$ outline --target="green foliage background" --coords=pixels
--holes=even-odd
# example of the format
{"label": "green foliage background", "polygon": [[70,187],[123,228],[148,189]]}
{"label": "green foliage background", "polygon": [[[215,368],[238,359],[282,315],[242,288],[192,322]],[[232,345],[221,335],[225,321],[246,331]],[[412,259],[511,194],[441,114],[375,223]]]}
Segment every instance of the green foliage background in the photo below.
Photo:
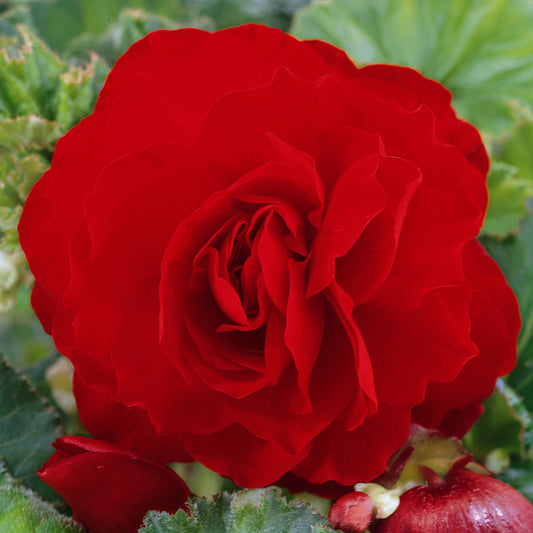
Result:
{"label": "green foliage background", "polygon": [[[154,29],[194,26],[212,30],[253,21],[279,27],[302,39],[323,39],[343,48],[358,65],[380,62],[412,66],[451,89],[457,113],[480,128],[492,158],[489,179],[490,206],[480,240],[504,271],[519,300],[523,323],[518,345],[518,365],[511,375],[500,381],[492,398],[487,401],[485,414],[463,441],[476,458],[501,470],[501,477],[533,500],[533,426],[530,419],[533,408],[533,216],[533,70],[533,6],[532,0],[333,0],[313,2],[298,0],[5,0],[0,3],[0,348],[7,358],[0,365],[0,525],[1,531],[77,531],[75,524],[39,499],[62,503],[34,474],[50,453],[49,443],[58,435],[75,427],[75,415],[66,413],[57,403],[44,374],[58,357],[49,338],[44,334],[29,305],[31,277],[17,243],[16,224],[30,188],[49,165],[57,139],[90,112],[110,66],[131,44]],[[277,491],[242,496],[221,495],[212,503],[195,499],[193,517],[150,514],[145,531],[202,531],[207,519],[215,531],[305,531],[327,531],[326,522],[303,504],[288,504]],[[13,441],[33,444],[31,451],[9,445]],[[210,477],[209,486],[220,488],[223,482]],[[195,470],[196,483],[206,475]],[[222,528],[223,517],[234,518]]]}

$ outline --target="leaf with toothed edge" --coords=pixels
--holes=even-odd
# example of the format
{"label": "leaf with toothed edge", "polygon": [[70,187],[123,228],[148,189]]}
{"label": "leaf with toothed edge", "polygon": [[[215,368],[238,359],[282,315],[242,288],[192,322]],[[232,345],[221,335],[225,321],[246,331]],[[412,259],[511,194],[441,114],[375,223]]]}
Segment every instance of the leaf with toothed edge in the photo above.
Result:
{"label": "leaf with toothed edge", "polygon": [[174,516],[167,513],[149,512],[146,517],[143,528],[139,529],[139,533],[269,533],[334,533],[328,525],[327,520],[314,511],[309,504],[296,500],[287,502],[278,488],[246,490],[235,494],[223,493],[216,495],[212,501],[202,498],[193,497],[189,502],[190,516],[180,509]]}
{"label": "leaf with toothed edge", "polygon": [[26,488],[19,482],[13,479],[7,472],[4,466],[0,461],[0,532],[5,533],[82,533],[86,531],[72,519],[60,514],[49,504],[40,499],[34,492]]}
{"label": "leaf with toothed edge", "polygon": [[45,399],[38,395],[27,379],[17,371],[10,367],[5,359],[1,357],[0,362],[0,453],[10,474],[17,479],[46,499],[53,502],[61,502],[61,498],[49,487],[39,479],[36,472],[49,457],[53,451],[50,444],[62,434],[61,422],[58,414]]}

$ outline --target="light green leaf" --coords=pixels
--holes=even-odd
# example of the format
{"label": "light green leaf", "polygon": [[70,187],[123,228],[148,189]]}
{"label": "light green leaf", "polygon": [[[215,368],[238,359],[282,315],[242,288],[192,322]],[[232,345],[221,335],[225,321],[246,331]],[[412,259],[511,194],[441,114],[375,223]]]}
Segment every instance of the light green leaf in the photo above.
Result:
{"label": "light green leaf", "polygon": [[23,151],[31,148],[38,150],[46,149],[51,151],[61,133],[60,124],[46,120],[42,117],[32,114],[28,116],[22,116],[15,118],[6,118],[0,121],[0,152],[15,151]]}
{"label": "light green leaf", "polygon": [[47,121],[58,122],[63,133],[92,111],[98,93],[109,69],[95,54],[86,66],[72,67],[48,48],[46,44],[35,36],[26,25],[19,24],[15,27],[18,33],[15,37],[0,39],[0,78],[3,82],[0,86],[0,119],[35,116]]}
{"label": "light green leaf", "polygon": [[61,124],[64,131],[68,130],[91,112],[95,102],[96,98],[102,87],[109,69],[103,60],[96,53],[91,53],[89,62],[85,66],[75,67],[71,67],[59,76],[60,84],[57,97],[57,108],[55,112],[55,120]]}
{"label": "light green leaf", "polygon": [[296,13],[291,32],[301,39],[323,39],[343,49],[360,65],[372,63],[391,63],[414,67],[430,78],[438,80],[451,90],[454,96],[454,105],[460,116],[472,122],[482,130],[495,135],[512,126],[513,118],[509,104],[511,100],[527,106],[533,105],[533,3],[528,0],[331,0],[312,4]]}
{"label": "light green leaf", "polygon": [[7,472],[4,466],[0,461],[0,532],[5,533],[82,533],[86,531],[72,519],[60,514],[50,505],[41,500],[34,492],[24,487],[21,483],[14,480]]}
{"label": "light green leaf", "polygon": [[504,139],[501,145],[499,157],[502,160],[516,167],[518,173],[518,177],[526,181],[529,186],[530,195],[533,191],[533,117],[528,120],[521,120],[508,137]]}
{"label": "light green leaf", "polygon": [[526,180],[517,177],[518,168],[499,161],[494,161],[488,174],[489,204],[481,234],[502,238],[518,232],[520,222],[527,216],[526,199],[530,193],[530,188]]}
{"label": "light green leaf", "polygon": [[287,503],[280,490],[272,488],[246,491],[232,494],[222,493],[215,496],[212,502],[203,498],[193,497],[189,503],[190,517],[182,510],[171,516],[166,513],[151,512],[146,515],[144,527],[138,530],[142,533],[168,533],[172,532],[191,533],[333,533],[326,520],[317,513],[306,503],[296,500]]}
{"label": "light green leaf", "polygon": [[59,417],[56,411],[41,397],[36,392],[25,377],[10,367],[5,359],[0,359],[0,454],[11,474],[17,479],[21,479],[26,486],[34,490],[43,497],[51,501],[60,501],[59,497],[54,491],[38,478],[36,472],[49,457],[53,451],[50,445],[58,437],[62,434],[62,430]]}

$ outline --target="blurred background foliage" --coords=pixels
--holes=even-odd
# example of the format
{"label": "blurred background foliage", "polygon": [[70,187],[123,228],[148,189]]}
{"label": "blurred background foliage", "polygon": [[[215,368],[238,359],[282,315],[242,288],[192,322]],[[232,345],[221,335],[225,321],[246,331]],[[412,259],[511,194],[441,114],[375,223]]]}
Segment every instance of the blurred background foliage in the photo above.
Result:
{"label": "blurred background foliage", "polygon": [[[0,0],[0,348],[11,366],[24,370],[37,390],[60,414],[67,431],[77,428],[75,415],[51,393],[65,389],[64,379],[69,369],[60,369],[46,380],[47,369],[60,357],[31,311],[30,300],[31,277],[19,248],[16,227],[24,201],[32,185],[48,167],[57,139],[90,112],[111,65],[131,44],[154,29],[193,26],[213,30],[253,21],[281,28],[303,39],[324,39],[344,49],[358,65],[380,62],[408,65],[443,83],[454,95],[454,105],[460,116],[474,123],[482,133],[491,156],[489,180],[490,206],[480,240],[504,271],[519,300],[523,323],[519,340],[517,368],[504,380],[500,380],[493,396],[487,401],[485,414],[465,439],[466,448],[533,500],[533,465],[531,413],[533,409],[533,217],[533,70],[533,2],[529,0],[331,0],[308,3],[309,0]],[[209,478],[214,491],[222,482]]]}

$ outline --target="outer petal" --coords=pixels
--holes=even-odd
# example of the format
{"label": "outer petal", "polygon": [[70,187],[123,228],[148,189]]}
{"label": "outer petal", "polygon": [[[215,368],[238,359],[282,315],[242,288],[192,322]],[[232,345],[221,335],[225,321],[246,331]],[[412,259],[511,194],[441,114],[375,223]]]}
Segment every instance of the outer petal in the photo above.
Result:
{"label": "outer petal", "polygon": [[[448,383],[431,383],[428,388],[424,402],[413,410],[413,420],[429,427],[438,427],[442,422],[444,430],[456,434],[463,434],[481,413],[479,406],[491,393],[497,378],[510,372],[514,366],[516,357],[516,345],[520,324],[520,319],[517,301],[498,267],[477,242],[473,240],[466,248],[463,255],[466,275],[473,292],[469,311],[472,321],[471,338],[479,350],[479,354],[467,362],[455,380]],[[468,417],[469,425],[458,424],[459,417],[452,412],[463,408],[474,415]],[[444,417],[450,412],[450,420]]]}
{"label": "outer petal", "polygon": [[95,438],[115,443],[133,452],[137,455],[154,461],[169,462],[188,462],[193,460],[189,454],[183,449],[180,433],[172,433],[162,436],[158,435],[146,411],[139,407],[129,407],[110,398],[92,387],[85,386],[81,381],[77,373],[74,373],[74,391],[81,421],[85,427]]}
{"label": "outer petal", "polygon": [[190,493],[184,481],[167,466],[142,459],[119,447],[106,442],[80,437],[63,437],[52,443],[56,451],[38,472],[40,478],[59,493],[72,508],[75,519],[93,533],[135,533],[141,525],[147,511],[156,510],[174,513],[180,508],[184,508]]}
{"label": "outer petal", "polygon": [[382,291],[371,300],[355,309],[355,319],[360,327],[373,363],[378,402],[401,406],[412,406],[423,400],[427,386],[430,380],[452,381],[467,361],[478,354],[478,349],[470,340],[470,321],[468,310],[471,295],[469,287],[463,286],[432,291],[425,296],[419,307],[414,309],[407,306],[400,291]]}
{"label": "outer petal", "polygon": [[483,174],[487,173],[489,166],[488,156],[479,133],[472,125],[457,118],[451,106],[452,95],[446,88],[439,83],[425,77],[415,70],[410,68],[391,65],[369,65],[359,70],[360,81],[364,81],[368,90],[386,100],[397,102],[407,109],[414,109],[423,104],[429,107],[436,116],[437,133],[443,140],[458,147],[473,166],[479,169]]}
{"label": "outer petal", "polygon": [[292,468],[306,456],[309,451],[309,446],[297,454],[289,454],[274,442],[258,438],[238,424],[233,425],[219,432],[200,437],[188,434],[183,435],[185,448],[189,451],[194,458],[212,470],[233,479],[238,486],[248,488],[263,487],[273,483]]}
{"label": "outer petal", "polygon": [[348,432],[340,431],[333,425],[322,432],[313,442],[312,448],[307,458],[291,470],[294,474],[316,484],[321,484],[331,480],[335,481],[342,485],[352,485],[357,482],[364,481],[370,481],[383,472],[390,456],[407,440],[410,429],[410,409],[392,407],[387,405],[381,405],[378,413],[368,419],[356,430]]}

